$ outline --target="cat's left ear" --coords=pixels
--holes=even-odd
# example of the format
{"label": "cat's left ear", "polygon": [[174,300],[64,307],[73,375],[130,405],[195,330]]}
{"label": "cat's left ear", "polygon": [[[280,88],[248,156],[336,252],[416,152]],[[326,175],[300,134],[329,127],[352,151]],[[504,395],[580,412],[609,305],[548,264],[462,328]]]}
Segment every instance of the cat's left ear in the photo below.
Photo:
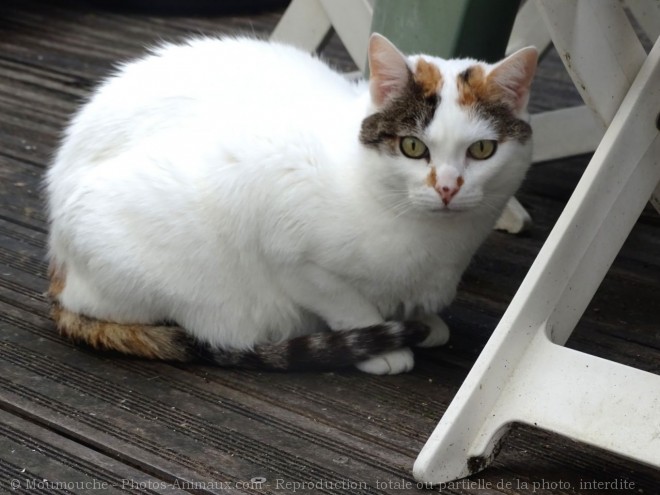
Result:
{"label": "cat's left ear", "polygon": [[408,67],[406,58],[392,43],[380,34],[373,33],[369,39],[368,57],[370,76],[369,84],[372,101],[378,107],[395,98],[403,92],[409,80],[411,72]]}
{"label": "cat's left ear", "polygon": [[523,111],[526,107],[529,97],[529,92],[531,83],[536,70],[538,59],[538,51],[535,47],[531,46],[519,50],[498,63],[488,76],[488,83],[496,86],[501,97],[505,102],[511,106],[516,113]]}

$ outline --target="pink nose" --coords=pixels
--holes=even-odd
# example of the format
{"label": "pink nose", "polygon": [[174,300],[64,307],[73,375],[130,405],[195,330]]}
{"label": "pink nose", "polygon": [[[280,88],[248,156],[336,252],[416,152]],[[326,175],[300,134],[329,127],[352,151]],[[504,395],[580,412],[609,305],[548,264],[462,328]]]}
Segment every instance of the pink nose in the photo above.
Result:
{"label": "pink nose", "polygon": [[460,190],[460,186],[455,186],[451,187],[446,185],[441,186],[437,184],[435,188],[442,200],[445,205],[448,205],[453,198]]}

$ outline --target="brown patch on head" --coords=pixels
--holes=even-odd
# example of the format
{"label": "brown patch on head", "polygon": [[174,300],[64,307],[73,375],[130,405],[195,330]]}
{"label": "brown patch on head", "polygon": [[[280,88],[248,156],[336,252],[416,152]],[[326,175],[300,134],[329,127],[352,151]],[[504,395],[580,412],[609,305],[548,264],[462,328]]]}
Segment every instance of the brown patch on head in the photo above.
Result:
{"label": "brown patch on head", "polygon": [[464,180],[462,176],[458,176],[457,180],[456,180],[458,189],[459,188],[461,188],[464,183]]}
{"label": "brown patch on head", "polygon": [[428,62],[424,59],[420,58],[417,63],[414,75],[414,80],[422,89],[424,97],[429,97],[439,92],[441,88],[443,80],[442,79],[442,75],[436,65]]}
{"label": "brown patch on head", "polygon": [[428,93],[431,76],[427,78],[424,86],[416,81],[413,73],[409,70],[407,84],[398,95],[390,100],[377,112],[367,117],[363,120],[359,137],[361,143],[369,147],[381,150],[392,155],[398,152],[396,144],[398,137],[410,135],[419,135],[429,124],[432,120],[439,103],[439,96],[437,92]]}
{"label": "brown patch on head", "polygon": [[483,66],[475,65],[470,67],[457,76],[458,101],[460,105],[477,114],[483,118],[490,121],[494,128],[500,142],[510,139],[515,139],[523,143],[531,137],[532,131],[528,123],[516,117],[505,99],[505,93],[499,85],[487,77]]}
{"label": "brown patch on head", "polygon": [[457,76],[458,99],[458,103],[463,106],[471,106],[480,101],[488,101],[492,99],[496,99],[496,95],[493,90],[489,87],[484,68],[478,65],[475,65],[467,69]]}

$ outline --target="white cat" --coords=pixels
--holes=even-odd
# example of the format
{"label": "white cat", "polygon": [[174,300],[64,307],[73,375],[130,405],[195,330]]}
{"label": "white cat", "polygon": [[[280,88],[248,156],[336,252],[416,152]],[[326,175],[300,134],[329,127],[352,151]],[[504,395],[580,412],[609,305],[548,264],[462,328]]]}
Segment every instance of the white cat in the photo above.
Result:
{"label": "white cat", "polygon": [[201,359],[219,364],[285,369],[355,365],[363,371],[380,374],[406,372],[414,366],[410,344],[439,345],[448,339],[448,329],[436,313],[452,301],[460,277],[509,198],[519,186],[531,159],[531,130],[526,121],[527,92],[537,63],[537,50],[527,47],[493,66],[470,59],[447,60],[425,55],[405,57],[383,36],[373,35],[369,45],[370,82],[352,83],[314,57],[292,47],[250,39],[195,39],[181,45],[165,45],[144,58],[124,66],[101,86],[73,120],[47,178],[50,220],[51,292],[54,317],[62,334],[94,347],[154,358],[176,360]]}

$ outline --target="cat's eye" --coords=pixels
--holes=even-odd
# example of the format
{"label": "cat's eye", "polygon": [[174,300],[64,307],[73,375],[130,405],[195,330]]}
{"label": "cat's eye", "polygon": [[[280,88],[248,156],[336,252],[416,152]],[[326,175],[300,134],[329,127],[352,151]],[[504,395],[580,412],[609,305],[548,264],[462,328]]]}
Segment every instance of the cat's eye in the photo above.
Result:
{"label": "cat's eye", "polygon": [[470,157],[477,160],[484,160],[490,158],[495,152],[497,148],[497,141],[493,140],[481,140],[474,143],[469,146],[467,152]]}
{"label": "cat's eye", "polygon": [[400,139],[400,149],[403,154],[407,157],[415,159],[423,158],[428,156],[428,149],[426,145],[419,139],[411,136],[407,136]]}

